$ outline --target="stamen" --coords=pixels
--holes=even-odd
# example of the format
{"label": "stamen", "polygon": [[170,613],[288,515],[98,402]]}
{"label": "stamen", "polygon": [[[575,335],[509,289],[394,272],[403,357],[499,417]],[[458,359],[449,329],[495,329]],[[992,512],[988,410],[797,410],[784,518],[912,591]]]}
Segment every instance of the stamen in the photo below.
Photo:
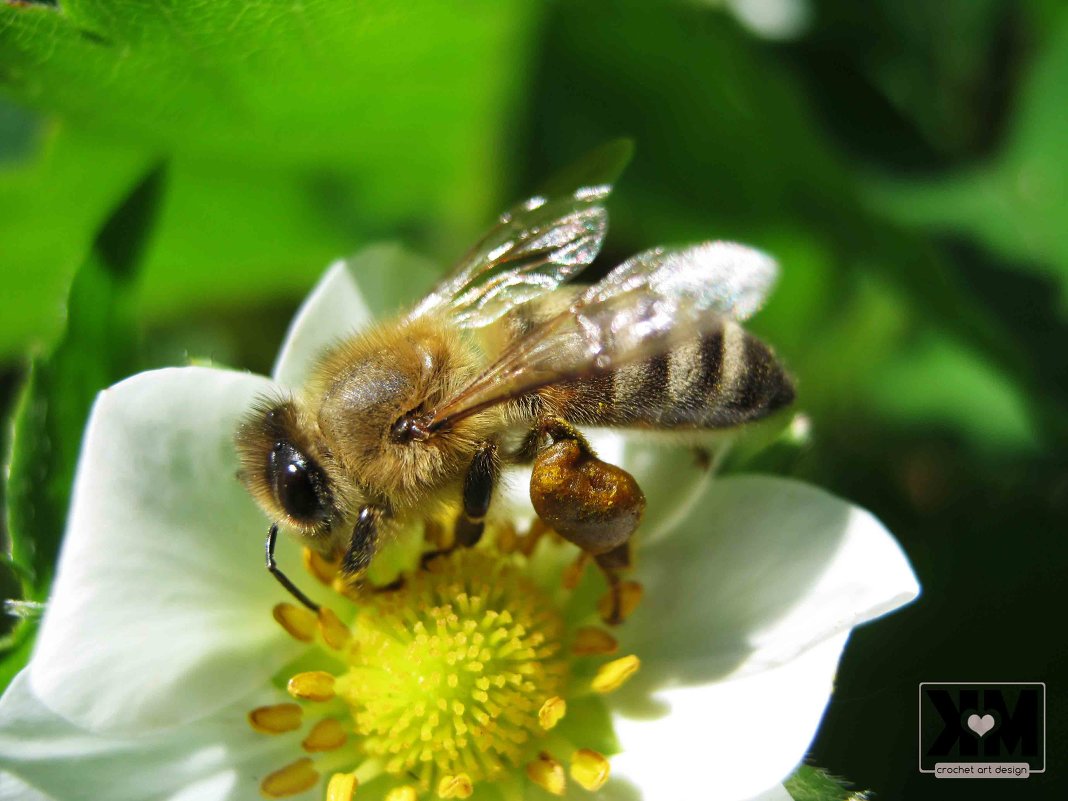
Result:
{"label": "stamen", "polygon": [[302,553],[304,568],[321,583],[326,586],[331,586],[336,575],[338,567],[337,563],[329,561],[311,548],[304,547]]}
{"label": "stamen", "polygon": [[551,794],[561,796],[566,792],[566,776],[562,765],[548,754],[543,752],[537,759],[528,763],[526,767],[527,776],[537,785]]}
{"label": "stamen", "polygon": [[310,671],[294,675],[288,682],[287,690],[294,698],[313,701],[326,701],[332,699],[335,694],[334,688],[335,678],[332,674],[322,671]]}
{"label": "stamen", "polygon": [[456,775],[446,775],[441,778],[438,785],[437,792],[440,798],[445,799],[457,798],[462,799],[469,798],[473,792],[473,784],[467,773],[461,773]]}
{"label": "stamen", "polygon": [[349,629],[331,609],[323,606],[319,609],[318,620],[318,626],[324,640],[328,646],[334,650],[342,650],[349,641],[350,637]]}
{"label": "stamen", "polygon": [[326,794],[326,801],[351,801],[354,797],[358,785],[358,781],[354,773],[335,773],[331,777],[328,783]]}
{"label": "stamen", "polygon": [[540,725],[544,730],[549,730],[556,726],[559,721],[565,716],[567,707],[566,701],[558,696],[554,696],[545,701],[539,710],[538,715]]}
{"label": "stamen", "polygon": [[578,656],[614,654],[618,649],[618,641],[609,633],[600,628],[592,627],[582,627],[576,630],[571,652]]}
{"label": "stamen", "polygon": [[263,779],[260,785],[261,792],[267,799],[279,799],[305,792],[315,786],[319,779],[319,774],[314,770],[312,760],[306,757],[294,762],[270,774]]}
{"label": "stamen", "polygon": [[275,734],[296,730],[301,726],[302,718],[302,711],[299,705],[291,703],[284,703],[275,705],[259,707],[248,713],[248,719],[252,728],[260,733]]}
{"label": "stamen", "polygon": [[562,586],[568,590],[574,590],[580,582],[590,557],[584,552],[580,552],[576,560],[565,567],[562,574]]}
{"label": "stamen", "polygon": [[311,611],[303,606],[299,607],[289,603],[278,603],[272,610],[274,619],[294,638],[302,642],[312,642],[316,629],[316,617]]}
{"label": "stamen", "polygon": [[386,795],[384,801],[417,801],[418,797],[416,789],[409,785],[402,785],[389,790]]}
{"label": "stamen", "polygon": [[600,789],[608,780],[610,772],[610,766],[608,760],[598,752],[584,748],[576,751],[571,759],[570,772],[571,778],[585,789],[592,792]]}
{"label": "stamen", "polygon": [[598,693],[606,693],[614,691],[624,684],[640,667],[640,659],[634,655],[629,655],[601,665],[591,683],[592,689]]}
{"label": "stamen", "polygon": [[[635,581],[621,581],[614,590],[618,595],[620,621],[626,620],[634,611],[640,602],[644,591],[642,585]],[[612,589],[598,601],[598,611],[603,620],[608,620],[612,615],[614,600]]]}
{"label": "stamen", "polygon": [[336,750],[344,745],[347,739],[347,732],[338,720],[331,718],[325,718],[318,721],[302,742],[302,748],[309,752],[316,752]]}

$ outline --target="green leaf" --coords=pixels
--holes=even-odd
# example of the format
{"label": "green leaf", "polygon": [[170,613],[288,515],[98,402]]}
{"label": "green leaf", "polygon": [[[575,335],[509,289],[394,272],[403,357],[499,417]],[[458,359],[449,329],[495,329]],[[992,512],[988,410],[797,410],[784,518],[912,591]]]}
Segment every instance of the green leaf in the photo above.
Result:
{"label": "green leaf", "polygon": [[793,775],[784,782],[786,790],[794,801],[847,801],[847,799],[859,799],[866,798],[865,794],[849,790],[847,782],[831,775],[822,769],[807,765],[801,765]]}
{"label": "green leaf", "polygon": [[1015,260],[1020,268],[1055,277],[1062,288],[1062,300],[1068,309],[1068,214],[1068,162],[1064,158],[1064,144],[1068,139],[1068,119],[1063,112],[1068,102],[1068,85],[1063,78],[1068,72],[1068,18],[1063,18],[1034,62],[1019,99],[1019,108],[1001,153],[991,163],[938,180],[906,183],[892,180],[872,180],[871,196],[878,205],[902,222],[938,230],[952,230],[967,234],[1002,257]]}
{"label": "green leaf", "polygon": [[540,186],[538,192],[551,197],[566,194],[583,187],[615,183],[633,158],[635,146],[633,140],[628,138],[618,138],[604,143],[555,173]]}
{"label": "green leaf", "polygon": [[506,125],[531,54],[529,44],[540,6],[516,0],[479,0],[462,11],[428,0],[399,4],[386,0],[309,0],[298,5],[255,5],[229,0],[195,6],[128,0],[72,0],[59,7],[0,3],[0,90],[63,119],[62,153],[44,151],[40,164],[0,173],[0,262],[16,279],[7,288],[19,302],[0,321],[0,354],[10,353],[30,339],[58,331],[55,315],[77,258],[129,175],[162,154],[169,160],[171,184],[157,239],[145,265],[142,309],[145,319],[176,318],[208,301],[224,306],[300,297],[330,260],[404,229],[409,244],[431,243],[443,253],[460,253],[499,205]]}
{"label": "green leaf", "polygon": [[63,303],[76,267],[89,249],[96,231],[127,189],[151,163],[148,154],[137,148],[123,148],[52,125],[33,146],[34,160],[0,169],[0,268],[4,275],[4,293],[9,300],[0,319],[0,355],[7,356],[24,349],[30,341],[54,341],[64,327]]}
{"label": "green leaf", "polygon": [[83,429],[91,404],[98,391],[131,372],[135,366],[135,340],[130,303],[132,283],[143,256],[162,196],[163,172],[158,166],[139,182],[99,230],[88,255],[75,276],[69,295],[66,330],[49,354],[35,359],[15,411],[6,491],[12,562],[25,574],[24,596],[41,601],[46,596],[63,532],[69,497]]}

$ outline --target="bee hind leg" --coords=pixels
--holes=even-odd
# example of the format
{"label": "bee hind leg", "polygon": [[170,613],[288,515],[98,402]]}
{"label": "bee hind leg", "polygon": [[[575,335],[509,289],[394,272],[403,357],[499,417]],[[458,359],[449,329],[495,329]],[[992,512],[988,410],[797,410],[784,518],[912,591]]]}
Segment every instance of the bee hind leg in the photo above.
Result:
{"label": "bee hind leg", "polygon": [[530,495],[535,511],[548,526],[591,556],[605,575],[610,588],[611,602],[605,621],[614,625],[622,621],[621,575],[630,565],[630,538],[639,526],[645,507],[645,497],[634,478],[626,470],[599,460],[583,436],[565,421],[553,419],[539,425],[541,435],[531,478]]}

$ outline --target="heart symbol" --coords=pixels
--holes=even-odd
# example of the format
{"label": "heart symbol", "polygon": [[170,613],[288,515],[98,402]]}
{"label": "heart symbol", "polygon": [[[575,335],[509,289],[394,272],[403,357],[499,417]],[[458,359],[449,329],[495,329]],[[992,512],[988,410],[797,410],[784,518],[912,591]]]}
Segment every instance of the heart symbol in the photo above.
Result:
{"label": "heart symbol", "polygon": [[994,717],[988,713],[981,717],[977,714],[970,715],[967,721],[967,726],[981,738],[994,727],[995,723]]}

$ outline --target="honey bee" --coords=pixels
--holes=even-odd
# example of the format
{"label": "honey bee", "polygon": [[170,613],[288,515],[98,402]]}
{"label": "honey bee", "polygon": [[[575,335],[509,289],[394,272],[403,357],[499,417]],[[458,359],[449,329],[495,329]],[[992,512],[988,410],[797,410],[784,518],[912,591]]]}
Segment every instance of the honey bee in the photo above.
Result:
{"label": "honey bee", "polygon": [[[757,310],[778,274],[774,261],[759,251],[733,243],[710,242],[677,249],[656,248],[630,258],[591,286],[565,284],[594,260],[606,236],[608,184],[552,198],[534,197],[501,216],[498,223],[422,301],[399,316],[335,344],[320,355],[303,390],[291,396],[260,399],[235,436],[243,483],[272,520],[266,544],[267,568],[302,604],[317,608],[277,567],[272,552],[280,523],[325,557],[339,560],[343,578],[362,577],[387,529],[407,519],[453,512],[455,545],[472,546],[479,541],[503,465],[533,463],[530,493],[535,510],[548,526],[593,558],[615,589],[630,561],[629,542],[642,517],[645,499],[634,478],[622,469],[599,460],[577,426],[605,426],[673,433],[686,439],[756,421],[790,404],[795,396],[791,381],[768,347],[738,325]],[[619,622],[618,592],[608,620]]]}

